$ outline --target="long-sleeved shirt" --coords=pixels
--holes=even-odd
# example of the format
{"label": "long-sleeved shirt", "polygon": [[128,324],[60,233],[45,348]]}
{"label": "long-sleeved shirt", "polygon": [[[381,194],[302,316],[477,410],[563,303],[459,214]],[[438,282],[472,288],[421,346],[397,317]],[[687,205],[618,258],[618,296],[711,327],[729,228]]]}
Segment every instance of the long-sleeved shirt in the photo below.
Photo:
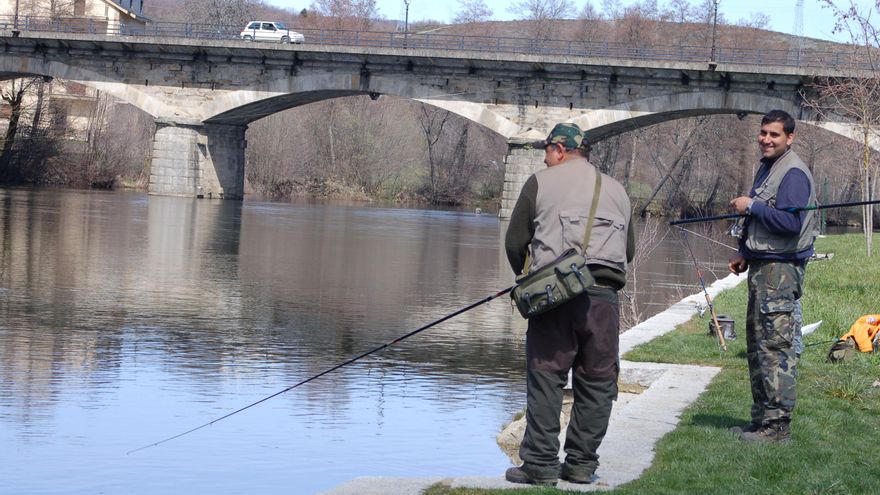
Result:
{"label": "long-sleeved shirt", "polygon": [[[790,212],[785,210],[791,208],[802,208],[808,206],[810,195],[810,182],[806,175],[801,170],[793,169],[786,173],[777,192],[775,209],[757,200],[753,202],[750,211],[750,215],[746,222],[757,221],[761,222],[767,230],[776,233],[797,236],[800,232],[807,211]],[[740,242],[740,251],[746,259],[795,260],[804,260],[810,257],[814,252],[812,247],[796,253],[774,254],[750,251],[746,246],[744,237]],[[778,157],[774,160],[762,159],[749,196],[754,197],[758,186],[762,184],[769,174],[772,166],[782,157]]]}

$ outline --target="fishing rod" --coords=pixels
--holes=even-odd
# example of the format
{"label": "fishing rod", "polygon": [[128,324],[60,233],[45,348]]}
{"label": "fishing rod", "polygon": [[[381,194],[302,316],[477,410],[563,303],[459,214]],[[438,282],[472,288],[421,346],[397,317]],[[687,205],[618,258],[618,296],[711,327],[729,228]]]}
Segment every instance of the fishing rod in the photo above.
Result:
{"label": "fishing rod", "polygon": [[808,347],[836,342],[841,339],[834,338],[836,339],[827,340],[823,340],[823,341],[806,344],[803,344],[804,347]]}
{"label": "fishing rod", "polygon": [[708,293],[704,278],[693,251],[687,238],[686,229],[681,229],[681,233],[683,241],[687,248],[694,263],[694,266],[698,276],[714,325],[719,341],[719,345],[722,351],[727,351],[726,343],[714,309],[714,306]]}
{"label": "fishing rod", "polygon": [[247,405],[211,421],[159,441],[137,448],[126,453],[127,455],[171,441],[216,423],[305,384],[379,351],[387,348],[438,324],[490,301],[513,290],[517,286],[514,285],[473,303],[395,339],[351,358],[335,366],[286,388]]}
{"label": "fishing rod", "polygon": [[[868,201],[861,201],[857,202],[841,203],[822,205],[810,205],[803,207],[786,208],[782,211],[793,213],[801,211],[806,211],[857,206],[871,205],[880,204],[880,200],[872,200]],[[747,216],[744,214],[734,213],[732,214],[727,214],[703,217],[678,219],[667,222],[672,226],[692,223],[709,222],[727,219],[732,219]]]}

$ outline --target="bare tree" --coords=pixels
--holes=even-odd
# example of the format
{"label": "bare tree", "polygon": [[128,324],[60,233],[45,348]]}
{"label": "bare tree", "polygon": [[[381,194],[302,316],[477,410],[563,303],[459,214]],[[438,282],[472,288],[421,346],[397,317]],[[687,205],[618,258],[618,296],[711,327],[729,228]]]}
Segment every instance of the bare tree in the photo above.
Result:
{"label": "bare tree", "polygon": [[[662,130],[659,125],[651,129],[655,132],[660,131],[663,135],[655,134],[654,139],[658,146],[649,146],[652,162],[662,175],[659,181],[652,190],[639,212],[639,216],[644,217],[653,200],[659,193],[669,179],[677,176],[682,177],[686,175],[687,169],[692,159],[693,147],[699,138],[697,132],[689,132],[678,126],[674,127],[674,132],[671,136],[667,134],[668,127]],[[670,164],[665,160],[662,153],[674,149],[669,146],[659,146],[660,139],[665,139],[670,146],[674,147],[675,151]],[[677,184],[667,196],[671,196],[679,186]],[[683,173],[679,168],[684,168]],[[699,130],[699,124],[695,127]],[[704,117],[697,120],[704,120]]]}
{"label": "bare tree", "polygon": [[484,0],[458,0],[459,8],[452,22],[456,24],[461,24],[483,22],[490,20],[493,15],[493,11],[487,6]]}
{"label": "bare tree", "polygon": [[20,171],[14,170],[13,164],[14,152],[19,134],[20,128],[25,111],[25,101],[29,93],[35,90],[36,86],[42,83],[42,78],[29,78],[25,79],[13,79],[0,86],[0,98],[10,106],[9,120],[0,154],[0,176],[3,180],[15,182],[21,180]]}
{"label": "bare tree", "polygon": [[334,26],[338,29],[351,29],[366,30],[370,28],[373,20],[379,18],[379,16],[376,0],[315,0],[312,4],[311,9],[323,16],[332,18]]}
{"label": "bare tree", "polygon": [[[404,171],[408,171],[407,177],[414,175],[413,171],[423,163],[423,149],[414,133],[418,126],[415,121],[416,104],[403,99],[384,97],[374,101],[368,95],[323,101],[295,108],[269,116],[249,125],[245,170],[249,185],[258,192],[277,199],[286,199],[299,195],[361,199],[383,198],[394,199],[406,194],[412,183],[403,181]],[[400,143],[415,143],[415,146]]]}
{"label": "bare tree", "polygon": [[689,23],[697,21],[698,17],[696,9],[691,4],[690,0],[670,0],[667,4],[665,12],[665,16],[672,22],[679,23]]}
{"label": "bare tree", "polygon": [[663,224],[656,220],[648,219],[642,225],[641,231],[637,237],[633,261],[628,265],[626,289],[624,293],[626,299],[621,306],[621,330],[629,329],[641,322],[643,318],[643,313],[640,306],[639,285],[638,273],[641,267],[648,263],[654,250],[659,246],[670,232],[668,228],[663,228]]}
{"label": "bare tree", "polygon": [[770,16],[762,12],[751,12],[748,18],[743,18],[736,22],[736,25],[743,27],[758,29],[768,29],[770,24]]}
{"label": "bare tree", "polygon": [[508,8],[509,12],[518,16],[522,20],[530,21],[528,28],[533,39],[541,41],[552,39],[557,21],[561,19],[570,19],[575,17],[577,12],[573,4],[568,0],[519,0]]}
{"label": "bare tree", "polygon": [[19,0],[19,16],[30,16],[40,18],[54,18],[65,16],[72,16],[78,14],[75,8],[76,0]]}
{"label": "bare tree", "polygon": [[450,115],[448,111],[434,108],[426,105],[422,105],[419,120],[419,124],[422,130],[427,150],[427,160],[429,169],[428,182],[428,188],[429,196],[432,202],[437,200],[438,195],[439,185],[438,160],[439,156],[438,143],[443,135],[444,129],[449,122]]}
{"label": "bare tree", "polygon": [[[864,79],[830,78],[822,80],[814,85],[814,89],[818,90],[818,96],[810,101],[810,105],[822,113],[831,112],[853,120],[856,124],[856,137],[861,145],[861,157],[859,161],[861,172],[861,200],[866,201],[872,199],[874,182],[876,181],[876,171],[872,164],[873,146],[880,137],[880,78],[873,77]],[[870,257],[872,253],[873,207],[869,205],[863,208],[863,228],[866,239],[866,254]]]}
{"label": "bare tree", "polygon": [[622,17],[624,8],[620,0],[602,0],[602,11],[605,17],[612,20]]}
{"label": "bare tree", "polygon": [[603,17],[600,13],[589,0],[587,0],[581,9],[577,17],[580,22],[580,28],[576,36],[579,41],[589,42],[598,39],[600,36],[601,25]]}
{"label": "bare tree", "polygon": [[[871,18],[872,14],[880,14],[880,2],[866,8],[851,0],[847,6],[840,7],[830,0],[824,0],[824,4],[831,9],[838,21],[836,30],[847,32],[852,40],[854,49],[853,56],[869,67],[870,76],[859,78],[832,77],[821,79],[812,87],[818,94],[814,97],[804,96],[808,103],[821,114],[833,113],[853,121],[857,126],[856,130],[861,147],[860,167],[861,171],[861,197],[864,202],[872,198],[877,174],[876,166],[872,156],[875,152],[872,146],[880,140],[880,55],[877,50],[880,45],[880,33]],[[866,241],[866,254],[869,258],[872,254],[873,207],[867,204],[863,209],[863,229]]]}
{"label": "bare tree", "polygon": [[243,26],[253,18],[253,9],[262,3],[260,0],[184,0],[183,7],[188,22],[205,25],[218,29],[222,29],[231,26]]}

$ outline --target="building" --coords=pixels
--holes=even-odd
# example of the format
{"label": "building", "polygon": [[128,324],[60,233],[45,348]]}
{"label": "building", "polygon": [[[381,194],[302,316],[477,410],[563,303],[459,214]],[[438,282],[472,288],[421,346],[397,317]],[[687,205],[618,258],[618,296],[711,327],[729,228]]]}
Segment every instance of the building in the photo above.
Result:
{"label": "building", "polygon": [[[56,30],[68,27],[88,32],[114,34],[125,28],[144,28],[148,20],[142,13],[144,0],[0,0],[0,24],[19,26],[23,30]],[[44,86],[44,98],[55,118],[65,120],[69,128],[75,132],[86,128],[95,105],[96,95],[94,90],[80,84],[63,81],[54,81]],[[0,101],[0,133],[6,126],[11,112],[6,101]],[[22,108],[29,109],[35,107],[35,98],[29,96]],[[25,110],[24,120],[28,120],[30,111]],[[9,86],[8,82],[0,81],[0,87]]]}
{"label": "building", "polygon": [[95,32],[117,33],[122,26],[143,27],[149,20],[142,15],[144,0],[0,0],[0,18],[2,23],[14,23],[25,28],[46,27],[60,24],[73,27],[86,28]]}

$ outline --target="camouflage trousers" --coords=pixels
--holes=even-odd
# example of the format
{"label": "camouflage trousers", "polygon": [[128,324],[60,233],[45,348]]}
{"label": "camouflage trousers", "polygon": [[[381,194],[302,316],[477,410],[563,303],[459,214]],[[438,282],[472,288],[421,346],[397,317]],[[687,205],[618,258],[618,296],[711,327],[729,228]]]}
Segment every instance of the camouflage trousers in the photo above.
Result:
{"label": "camouflage trousers", "polygon": [[798,263],[761,260],[751,260],[749,264],[748,280],[749,294],[746,329],[747,335],[747,354],[753,403],[751,409],[751,421],[758,425],[780,420],[790,420],[796,399],[797,362],[802,345],[800,331],[801,316],[799,300],[802,294],[804,267]]}

